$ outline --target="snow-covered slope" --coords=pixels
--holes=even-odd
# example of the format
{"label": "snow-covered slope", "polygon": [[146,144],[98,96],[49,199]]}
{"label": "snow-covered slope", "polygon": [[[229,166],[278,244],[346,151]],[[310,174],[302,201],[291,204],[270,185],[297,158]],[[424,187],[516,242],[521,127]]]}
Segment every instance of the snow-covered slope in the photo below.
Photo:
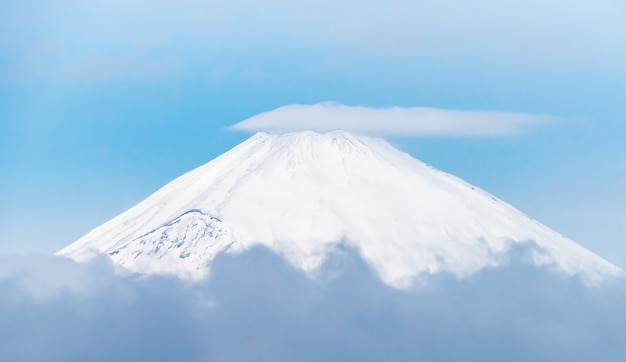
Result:
{"label": "snow-covered slope", "polygon": [[408,286],[417,275],[446,272],[463,277],[485,267],[496,266],[505,261],[508,254],[525,245],[534,264],[548,265],[591,282],[622,273],[620,269],[485,192],[453,176],[437,170],[396,149],[383,140],[337,131],[323,134],[306,132],[278,135],[259,133],[216,159],[174,180],[140,203],[58,252],[79,261],[88,260],[98,253],[106,253],[123,268],[140,273],[170,273],[183,277],[199,278],[204,276],[211,259],[223,252],[238,252],[256,245],[263,245],[279,253],[296,266],[310,273],[319,267],[328,253],[340,243],[353,247],[385,282],[396,287]]}

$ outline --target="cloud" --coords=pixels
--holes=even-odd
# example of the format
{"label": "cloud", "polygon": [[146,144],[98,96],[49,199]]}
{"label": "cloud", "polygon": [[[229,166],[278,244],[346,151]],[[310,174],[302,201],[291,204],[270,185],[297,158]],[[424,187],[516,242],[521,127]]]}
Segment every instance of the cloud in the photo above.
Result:
{"label": "cloud", "polygon": [[[104,265],[72,264],[54,257],[21,258],[5,267],[0,279],[0,361],[112,361],[163,360],[203,361],[352,360],[372,361],[443,360],[519,361],[540,360],[565,361],[618,360],[626,353],[624,324],[626,320],[626,283],[622,280],[590,290],[574,279],[566,279],[535,268],[513,264],[506,268],[484,271],[462,281],[442,276],[429,279],[412,290],[404,291],[386,287],[357,255],[346,250],[333,255],[324,267],[324,272],[313,281],[266,249],[258,248],[242,254],[224,255],[217,259],[209,279],[199,284],[187,284],[175,279],[159,277],[145,278],[118,277]],[[58,293],[35,293],[44,283],[19,284],[20,275],[30,275],[32,279],[53,281]],[[67,288],[67,281],[75,277],[65,273],[43,273],[68,268],[87,276],[83,288]]]}
{"label": "cloud", "polygon": [[556,117],[519,113],[487,111],[449,110],[435,108],[401,107],[377,108],[362,106],[349,106],[337,103],[326,102],[312,105],[303,105],[297,104],[285,106],[253,116],[230,127],[234,130],[257,131],[264,131],[272,133],[280,133],[307,130],[325,132],[339,129],[367,134],[382,135],[422,136],[497,136],[517,134],[556,120]]}

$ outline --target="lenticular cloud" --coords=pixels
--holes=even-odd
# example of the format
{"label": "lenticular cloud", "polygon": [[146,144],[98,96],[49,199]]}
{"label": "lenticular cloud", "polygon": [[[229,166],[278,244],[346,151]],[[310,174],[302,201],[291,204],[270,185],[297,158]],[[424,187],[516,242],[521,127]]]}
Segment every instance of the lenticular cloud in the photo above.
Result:
{"label": "lenticular cloud", "polygon": [[447,136],[499,136],[521,133],[543,124],[555,121],[556,117],[520,113],[473,110],[450,110],[434,108],[403,107],[378,108],[362,106],[349,106],[333,102],[326,102],[312,105],[292,104],[253,116],[232,126],[233,130],[261,131],[276,133],[292,132],[307,130],[325,132],[339,129],[354,132],[375,135]]}

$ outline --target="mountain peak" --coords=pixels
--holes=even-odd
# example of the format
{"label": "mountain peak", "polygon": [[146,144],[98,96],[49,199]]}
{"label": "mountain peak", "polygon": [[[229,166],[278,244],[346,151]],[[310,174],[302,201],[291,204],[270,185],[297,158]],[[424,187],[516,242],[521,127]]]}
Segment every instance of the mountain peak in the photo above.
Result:
{"label": "mountain peak", "polygon": [[271,134],[263,132],[258,132],[248,140],[251,142],[274,142],[282,146],[287,146],[295,148],[299,148],[314,147],[321,143],[329,143],[341,150],[348,152],[359,150],[363,151],[369,149],[361,139],[373,140],[371,138],[361,135],[354,134],[343,130],[335,130],[329,132],[321,133],[310,131],[305,131],[277,134]]}
{"label": "mountain peak", "polygon": [[239,252],[257,245],[262,245],[280,254],[294,265],[308,272],[315,271],[333,249],[342,244],[354,248],[385,282],[396,287],[407,287],[418,275],[445,272],[462,277],[486,267],[498,267],[519,245],[527,248],[532,264],[549,265],[570,275],[578,275],[590,283],[621,273],[620,269],[485,192],[453,176],[437,170],[396,149],[384,140],[338,130],[326,133],[302,132],[276,135],[258,133],[219,157],[171,182],[140,203],[58,252],[82,262],[101,252],[108,255],[123,268],[140,273],[171,273],[182,277],[201,278],[213,258],[224,252]]}

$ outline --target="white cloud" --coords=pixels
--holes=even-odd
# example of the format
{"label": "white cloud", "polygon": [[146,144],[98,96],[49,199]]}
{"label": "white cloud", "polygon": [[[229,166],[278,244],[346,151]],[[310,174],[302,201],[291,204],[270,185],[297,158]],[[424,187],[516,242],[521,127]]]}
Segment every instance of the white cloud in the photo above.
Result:
{"label": "white cloud", "polygon": [[[385,360],[404,361],[620,361],[626,353],[625,336],[626,311],[623,307],[626,285],[623,279],[589,290],[574,279],[566,279],[542,270],[513,263],[508,267],[486,270],[462,281],[443,276],[426,280],[420,287],[405,291],[389,288],[379,281],[358,255],[350,250],[339,251],[328,260],[319,279],[312,280],[268,250],[259,248],[241,254],[220,256],[213,264],[211,278],[195,285],[165,277],[133,278],[116,276],[111,268],[88,264],[70,264],[59,258],[47,257],[2,258],[0,273],[0,361],[205,361],[381,361]],[[81,279],[80,288],[73,287],[77,278]]]}
{"label": "white cloud", "polygon": [[341,129],[354,132],[377,135],[436,136],[495,136],[516,134],[557,119],[554,117],[521,113],[466,110],[450,110],[434,108],[404,107],[377,108],[362,106],[349,106],[337,103],[326,102],[312,105],[293,104],[285,106],[253,116],[230,127],[235,130],[262,131],[278,133],[307,130],[323,132]]}

